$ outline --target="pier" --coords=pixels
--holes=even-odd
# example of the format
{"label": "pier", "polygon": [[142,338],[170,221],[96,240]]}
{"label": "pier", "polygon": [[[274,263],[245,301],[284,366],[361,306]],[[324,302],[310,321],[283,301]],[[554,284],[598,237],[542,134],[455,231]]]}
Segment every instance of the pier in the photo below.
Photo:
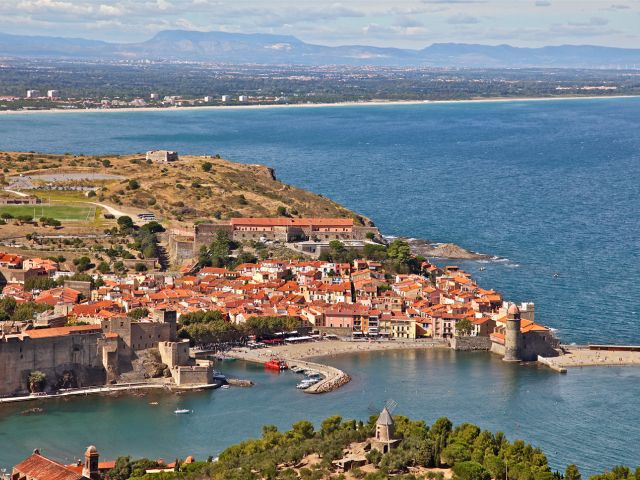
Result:
{"label": "pier", "polygon": [[[277,357],[287,361],[290,367],[296,366],[308,370],[316,371],[322,375],[323,379],[317,383],[303,390],[305,393],[314,394],[326,393],[335,390],[350,381],[351,377],[346,373],[334,367],[290,357],[286,355],[280,355]],[[273,352],[256,350],[240,349],[235,349],[228,353],[231,357],[254,363],[263,364],[274,356]]]}
{"label": "pier", "polygon": [[537,361],[557,371],[566,371],[570,368],[600,366],[640,366],[640,346],[606,345],[562,345],[562,349],[565,353],[556,357],[539,357]]}

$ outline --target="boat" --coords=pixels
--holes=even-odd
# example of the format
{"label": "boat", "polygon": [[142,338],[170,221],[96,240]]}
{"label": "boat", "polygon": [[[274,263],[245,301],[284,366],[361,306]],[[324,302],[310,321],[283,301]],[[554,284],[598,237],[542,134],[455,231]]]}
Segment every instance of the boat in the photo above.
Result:
{"label": "boat", "polygon": [[230,387],[231,386],[224,384],[226,385],[222,385],[221,388],[224,389],[229,389]]}
{"label": "boat", "polygon": [[319,379],[306,379],[302,381],[296,386],[296,388],[301,389],[305,389],[310,387],[314,385],[320,381]]}
{"label": "boat", "polygon": [[149,405],[155,406],[159,404],[158,402],[154,401],[155,402],[150,402]]}
{"label": "boat", "polygon": [[173,412],[176,414],[189,414],[193,412],[192,410],[184,409],[177,409]]}
{"label": "boat", "polygon": [[277,358],[274,357],[264,364],[265,368],[273,370],[277,370],[279,371],[286,370],[289,368],[286,362]]}

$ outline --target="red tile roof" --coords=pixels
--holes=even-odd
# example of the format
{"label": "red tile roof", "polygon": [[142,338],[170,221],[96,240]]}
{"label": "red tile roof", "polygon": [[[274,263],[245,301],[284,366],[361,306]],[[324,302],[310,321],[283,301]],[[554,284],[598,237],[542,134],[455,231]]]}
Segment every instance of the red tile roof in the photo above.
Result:
{"label": "red tile roof", "polygon": [[98,333],[102,330],[100,325],[78,325],[78,326],[35,329],[26,331],[25,334],[31,338],[43,338],[63,336],[75,334],[90,333]]}
{"label": "red tile roof", "polygon": [[343,218],[292,218],[281,217],[277,218],[231,218],[231,225],[236,226],[303,226],[348,227],[354,224],[353,219]]}
{"label": "red tile roof", "polygon": [[33,480],[84,480],[87,478],[58,463],[43,456],[35,452],[32,455],[14,467],[14,472],[24,475]]}

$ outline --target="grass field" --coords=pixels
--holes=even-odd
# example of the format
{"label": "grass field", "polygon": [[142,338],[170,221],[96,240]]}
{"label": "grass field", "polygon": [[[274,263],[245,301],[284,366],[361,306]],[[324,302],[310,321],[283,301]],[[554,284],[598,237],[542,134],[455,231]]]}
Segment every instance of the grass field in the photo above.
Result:
{"label": "grass field", "polygon": [[22,205],[0,206],[0,214],[5,213],[9,213],[15,217],[23,215],[30,215],[36,220],[42,217],[53,218],[62,221],[93,221],[96,216],[96,207],[84,204],[86,205]]}

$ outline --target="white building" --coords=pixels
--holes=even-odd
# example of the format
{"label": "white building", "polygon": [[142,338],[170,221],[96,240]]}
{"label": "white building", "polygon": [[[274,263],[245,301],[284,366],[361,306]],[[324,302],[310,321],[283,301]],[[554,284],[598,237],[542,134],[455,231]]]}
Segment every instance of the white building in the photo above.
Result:
{"label": "white building", "polygon": [[150,95],[150,99],[154,100],[158,100],[160,97],[158,93],[151,93]]}
{"label": "white building", "polygon": [[238,97],[239,102],[247,102],[248,100],[248,96],[244,95],[242,95]]}
{"label": "white building", "polygon": [[214,101],[214,98],[211,96],[204,96],[203,101],[207,103],[209,103]]}
{"label": "white building", "polygon": [[47,93],[47,97],[50,98],[59,98],[60,96],[60,91],[58,90],[52,89],[54,90],[48,90]]}
{"label": "white building", "polygon": [[26,95],[27,98],[36,98],[40,97],[40,91],[38,90],[33,89],[31,90],[27,90]]}
{"label": "white building", "polygon": [[224,102],[229,102],[230,100],[230,96],[228,95],[222,95],[221,97],[221,101]]}

